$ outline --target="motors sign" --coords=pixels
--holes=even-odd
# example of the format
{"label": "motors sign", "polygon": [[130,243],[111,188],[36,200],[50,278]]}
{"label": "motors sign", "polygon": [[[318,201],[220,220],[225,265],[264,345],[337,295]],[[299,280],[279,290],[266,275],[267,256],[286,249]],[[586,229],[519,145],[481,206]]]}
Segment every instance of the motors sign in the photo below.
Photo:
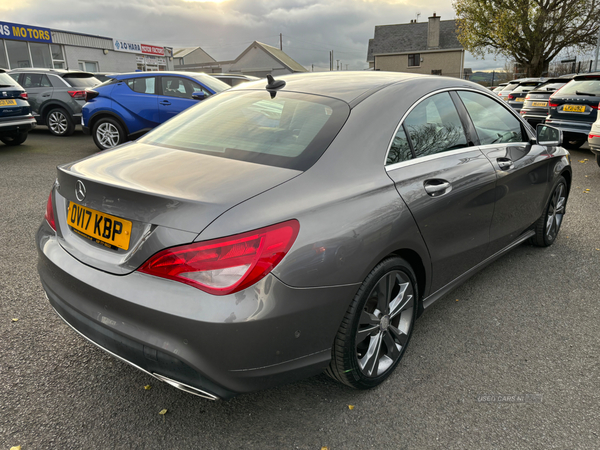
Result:
{"label": "motors sign", "polygon": [[52,43],[52,35],[50,29],[38,27],[33,27],[28,25],[24,25],[4,22],[0,22],[0,38],[12,40],[34,41],[35,42]]}
{"label": "motors sign", "polygon": [[163,47],[137,43],[128,41],[113,39],[113,48],[115,51],[128,52],[132,53],[153,55],[164,56],[165,52]]}

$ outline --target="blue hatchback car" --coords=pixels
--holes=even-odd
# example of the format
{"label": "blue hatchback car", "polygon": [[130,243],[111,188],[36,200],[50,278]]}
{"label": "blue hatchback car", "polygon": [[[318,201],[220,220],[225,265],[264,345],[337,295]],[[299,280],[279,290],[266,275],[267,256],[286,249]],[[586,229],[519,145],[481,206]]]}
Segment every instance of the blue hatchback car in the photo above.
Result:
{"label": "blue hatchback car", "polygon": [[82,124],[84,133],[92,135],[95,143],[102,150],[108,149],[139,136],[207,97],[230,88],[227,84],[205,73],[179,72],[138,72],[112,75],[110,80],[92,89],[87,90],[86,102],[82,110]]}

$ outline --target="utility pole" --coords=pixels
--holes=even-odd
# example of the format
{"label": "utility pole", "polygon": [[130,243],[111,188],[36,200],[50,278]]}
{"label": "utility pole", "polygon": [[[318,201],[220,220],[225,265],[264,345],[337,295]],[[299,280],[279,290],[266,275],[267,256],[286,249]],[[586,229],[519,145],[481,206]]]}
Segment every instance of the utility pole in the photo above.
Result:
{"label": "utility pole", "polygon": [[282,50],[282,33],[280,33],[280,50]]}
{"label": "utility pole", "polygon": [[311,72],[314,72],[314,64],[311,64]]}
{"label": "utility pole", "polygon": [[492,79],[491,86],[494,86],[495,76],[495,71],[493,71],[492,74]]}
{"label": "utility pole", "polygon": [[346,64],[346,71],[348,71],[348,64]]}
{"label": "utility pole", "polygon": [[339,70],[339,61],[341,60],[336,60],[336,70],[340,71]]}
{"label": "utility pole", "polygon": [[594,62],[593,71],[596,72],[598,68],[598,61],[600,45],[600,27],[599,30],[597,42],[597,46],[596,46]]}

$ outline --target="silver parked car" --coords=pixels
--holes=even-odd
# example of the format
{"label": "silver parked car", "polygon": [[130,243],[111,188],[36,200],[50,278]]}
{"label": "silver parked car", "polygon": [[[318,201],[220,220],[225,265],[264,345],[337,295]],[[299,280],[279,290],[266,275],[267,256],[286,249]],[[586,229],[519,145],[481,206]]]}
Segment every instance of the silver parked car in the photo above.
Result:
{"label": "silver parked car", "polygon": [[336,72],[301,74],[247,83],[213,96],[183,112],[136,141],[60,167],[49,197],[45,218],[36,235],[41,282],[55,311],[77,332],[112,355],[175,387],[209,399],[226,398],[325,372],[350,387],[365,389],[379,385],[392,373],[407,348],[417,318],[428,306],[492,261],[523,242],[549,247],[555,240],[563,219],[572,176],[569,155],[561,146],[561,132],[541,124],[536,132],[507,104],[478,84],[453,78],[384,72]]}
{"label": "silver parked car", "polygon": [[85,102],[85,89],[100,84],[99,80],[95,78],[93,73],[55,69],[33,68],[19,68],[8,71],[9,75],[19,83],[28,93],[33,116],[39,125],[47,125],[50,132],[57,136],[68,136],[73,134],[76,125],[81,123],[81,110]]}

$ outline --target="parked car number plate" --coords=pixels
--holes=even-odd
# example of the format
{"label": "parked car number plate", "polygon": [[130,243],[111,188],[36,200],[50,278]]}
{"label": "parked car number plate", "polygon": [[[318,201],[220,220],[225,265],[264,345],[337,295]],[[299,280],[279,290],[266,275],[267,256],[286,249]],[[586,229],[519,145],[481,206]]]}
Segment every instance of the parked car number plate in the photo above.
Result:
{"label": "parked car number plate", "polygon": [[16,106],[17,104],[16,100],[11,99],[9,100],[0,100],[0,106]]}
{"label": "parked car number plate", "polygon": [[524,102],[525,98],[523,97],[519,97],[514,100],[517,102]]}
{"label": "parked car number plate", "polygon": [[563,110],[563,111],[570,112],[585,112],[585,105],[564,105]]}
{"label": "parked car number plate", "polygon": [[535,107],[547,107],[547,102],[532,102],[532,106]]}
{"label": "parked car number plate", "polygon": [[111,248],[117,247],[128,251],[132,226],[132,222],[121,218],[110,215],[70,202],[67,217],[68,224],[79,234],[91,240]]}

